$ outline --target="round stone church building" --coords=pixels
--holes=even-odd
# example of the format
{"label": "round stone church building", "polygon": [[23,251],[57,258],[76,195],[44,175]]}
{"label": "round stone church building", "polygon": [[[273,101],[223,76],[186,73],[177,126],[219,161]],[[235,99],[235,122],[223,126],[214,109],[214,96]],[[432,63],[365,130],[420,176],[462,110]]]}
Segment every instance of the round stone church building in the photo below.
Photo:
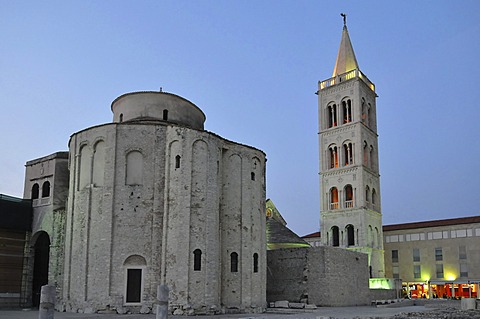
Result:
{"label": "round stone church building", "polygon": [[265,154],[260,150],[233,142],[204,130],[205,115],[197,106],[180,96],[163,92],[135,92],[122,95],[112,102],[113,122],[88,128],[72,135],[69,144],[69,164],[70,176],[66,223],[63,284],[60,303],[66,311],[95,312],[105,309],[113,309],[120,313],[133,312],[151,312],[155,305],[158,285],[165,284],[170,288],[169,311],[176,314],[205,314],[233,312],[254,312],[262,310],[266,305],[265,174]]}

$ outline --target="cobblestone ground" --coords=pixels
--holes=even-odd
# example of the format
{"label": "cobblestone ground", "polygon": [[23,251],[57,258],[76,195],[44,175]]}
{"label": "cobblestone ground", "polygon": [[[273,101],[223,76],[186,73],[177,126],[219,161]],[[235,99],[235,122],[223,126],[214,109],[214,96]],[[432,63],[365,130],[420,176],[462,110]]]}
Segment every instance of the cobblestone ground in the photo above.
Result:
{"label": "cobblestone ground", "polygon": [[453,319],[469,318],[476,319],[480,319],[480,309],[472,310],[461,310],[454,308],[446,308],[444,309],[436,309],[426,312],[413,312],[403,313],[396,315],[390,318],[401,319],[417,319],[430,318]]}

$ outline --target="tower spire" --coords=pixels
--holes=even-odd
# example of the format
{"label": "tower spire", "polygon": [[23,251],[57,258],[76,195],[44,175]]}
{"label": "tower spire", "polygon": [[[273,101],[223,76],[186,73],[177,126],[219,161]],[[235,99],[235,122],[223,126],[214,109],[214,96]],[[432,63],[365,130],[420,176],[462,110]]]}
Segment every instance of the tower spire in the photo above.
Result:
{"label": "tower spire", "polygon": [[335,66],[332,77],[354,70],[359,68],[354,52],[353,47],[351,43],[346,24],[346,19],[347,15],[344,13],[340,13],[343,18],[344,25],[343,28],[341,41],[337,57]]}

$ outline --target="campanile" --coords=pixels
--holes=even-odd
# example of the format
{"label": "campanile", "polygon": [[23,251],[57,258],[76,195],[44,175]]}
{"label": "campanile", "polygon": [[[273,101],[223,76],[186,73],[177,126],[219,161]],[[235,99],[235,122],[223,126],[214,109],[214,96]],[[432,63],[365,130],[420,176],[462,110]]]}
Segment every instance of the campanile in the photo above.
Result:
{"label": "campanile", "polygon": [[340,247],[368,254],[371,278],[384,277],[384,259],[378,151],[378,140],[376,114],[376,97],[375,86],[359,68],[346,25],[346,16],[342,14],[344,23],[340,45],[332,77],[318,83],[319,145],[320,164],[320,188],[321,210],[320,217],[322,245]]}

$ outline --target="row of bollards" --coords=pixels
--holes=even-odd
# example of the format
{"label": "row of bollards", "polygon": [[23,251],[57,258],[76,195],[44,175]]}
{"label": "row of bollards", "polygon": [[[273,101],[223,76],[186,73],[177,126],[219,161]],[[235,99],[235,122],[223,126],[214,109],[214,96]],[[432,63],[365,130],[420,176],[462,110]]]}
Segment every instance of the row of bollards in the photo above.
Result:
{"label": "row of bollards", "polygon": [[[54,319],[54,311],[56,300],[56,291],[55,286],[51,285],[45,285],[41,287],[40,303],[39,310],[39,319]],[[159,285],[157,288],[157,300],[158,300],[156,312],[156,319],[167,319],[168,313],[168,304],[169,290],[166,285]]]}

